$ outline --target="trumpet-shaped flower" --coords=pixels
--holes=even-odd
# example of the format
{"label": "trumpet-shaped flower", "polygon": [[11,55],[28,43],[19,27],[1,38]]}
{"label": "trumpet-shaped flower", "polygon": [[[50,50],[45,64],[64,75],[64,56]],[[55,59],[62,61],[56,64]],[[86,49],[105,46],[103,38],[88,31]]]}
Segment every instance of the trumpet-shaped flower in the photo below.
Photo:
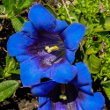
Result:
{"label": "trumpet-shaped flower", "polygon": [[101,93],[98,92],[94,93],[92,91],[91,84],[92,86],[91,78],[88,70],[85,64],[84,64],[80,62],[75,65],[78,70],[77,74],[73,80],[72,81],[65,84],[60,84],[54,81],[52,81],[42,82],[33,86],[31,90],[33,95],[35,96],[39,96],[39,106],[38,110],[103,110],[104,104],[104,98]]}
{"label": "trumpet-shaped flower", "polygon": [[20,63],[20,74],[22,82],[24,86],[32,86],[33,84],[37,84],[40,80],[42,78],[46,77],[51,79],[59,83],[67,83],[72,80],[75,76],[77,71],[76,67],[71,65],[73,62],[75,58],[75,53],[78,47],[78,46],[84,35],[86,28],[85,26],[79,23],[74,23],[68,26],[68,24],[64,21],[59,20],[55,18],[52,14],[41,5],[40,4],[36,4],[34,5],[33,5],[29,12],[28,16],[30,21],[29,21],[25,23],[23,28],[21,31],[14,34],[9,38],[7,45],[7,49],[9,53],[11,56],[15,56],[16,58]]}

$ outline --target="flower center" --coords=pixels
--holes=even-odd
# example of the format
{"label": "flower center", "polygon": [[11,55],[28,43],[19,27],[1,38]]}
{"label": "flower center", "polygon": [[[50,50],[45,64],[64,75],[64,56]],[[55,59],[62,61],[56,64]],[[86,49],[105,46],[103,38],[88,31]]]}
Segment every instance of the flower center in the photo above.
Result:
{"label": "flower center", "polygon": [[54,46],[50,47],[49,46],[45,46],[45,50],[49,53],[51,53],[51,52],[59,50],[59,47],[58,46]]}
{"label": "flower center", "polygon": [[67,100],[67,96],[65,95],[66,89],[65,91],[66,87],[65,89],[65,84],[61,84],[61,95],[58,97],[63,100]]}

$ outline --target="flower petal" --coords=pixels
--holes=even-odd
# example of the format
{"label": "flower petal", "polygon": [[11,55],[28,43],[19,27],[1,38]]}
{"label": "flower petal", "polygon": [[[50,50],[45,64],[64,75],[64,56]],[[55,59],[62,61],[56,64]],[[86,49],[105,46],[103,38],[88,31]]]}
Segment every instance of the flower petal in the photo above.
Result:
{"label": "flower petal", "polygon": [[67,25],[66,21],[58,20],[56,20],[56,28],[55,26],[54,32],[56,32],[61,33],[64,29],[68,27],[68,23]]}
{"label": "flower petal", "polygon": [[79,87],[86,85],[93,83],[92,82],[91,76],[87,67],[84,63],[80,62],[76,64],[75,64],[78,70],[76,77],[72,82],[73,84]]}
{"label": "flower petal", "polygon": [[13,34],[9,39],[7,43],[7,49],[9,53],[11,56],[15,56],[23,54],[27,54],[27,52],[26,48],[31,45],[33,44],[34,40],[28,37],[23,33],[22,32],[18,32],[18,33]]}
{"label": "flower petal", "polygon": [[55,102],[57,103],[52,103],[52,110],[67,110],[69,109],[66,109],[66,105],[60,102]]}
{"label": "flower petal", "polygon": [[46,81],[48,82],[43,82],[35,85],[33,86],[32,87],[31,91],[34,96],[39,96],[37,97],[41,96],[39,97],[44,97],[48,95],[48,93],[58,84],[56,82],[52,81]]}
{"label": "flower petal", "polygon": [[68,61],[64,60],[63,62],[59,64],[55,64],[47,70],[45,75],[47,75],[45,76],[53,80],[54,81],[58,82],[59,83],[67,83],[71,81],[76,75],[77,71],[77,68],[74,66],[70,65],[70,63]]}
{"label": "flower petal", "polygon": [[22,28],[22,32],[23,32],[28,36],[31,38],[36,39],[37,39],[37,32],[33,24],[29,21],[28,21],[24,23],[24,27]]}
{"label": "flower petal", "polygon": [[23,84],[23,86],[31,86],[38,83],[42,77],[42,71],[39,67],[38,62],[36,58],[30,58],[32,59],[25,60],[25,61],[20,63],[20,77]]}
{"label": "flower petal", "polygon": [[75,50],[79,47],[78,46],[84,35],[86,30],[86,27],[83,25],[79,23],[76,23],[72,24],[61,33],[63,34],[61,34],[64,40],[65,47],[71,50]]}
{"label": "flower petal", "polygon": [[78,88],[81,90],[81,91],[90,95],[93,95],[92,86],[90,85],[85,85],[87,86],[82,86]]}
{"label": "flower petal", "polygon": [[81,106],[80,107],[79,103],[76,103],[76,107],[77,109],[75,110],[83,110]]}
{"label": "flower petal", "polygon": [[71,64],[74,62],[75,58],[75,52],[77,51],[73,50],[75,51],[72,51],[68,49],[66,49],[66,57],[67,59],[70,63]]}
{"label": "flower petal", "polygon": [[100,92],[96,92],[96,94],[95,92],[93,96],[85,94],[84,94],[80,97],[79,97],[77,101],[82,108],[84,110],[103,110],[104,104],[105,104],[105,100],[101,93]]}
{"label": "flower petal", "polygon": [[39,105],[38,110],[51,110],[51,101],[46,97],[39,97],[39,103],[40,107]]}
{"label": "flower petal", "polygon": [[24,55],[17,55],[16,58],[19,62],[22,62],[28,59],[32,59],[34,57],[31,55],[26,54]]}
{"label": "flower petal", "polygon": [[36,28],[36,29],[40,30],[38,29],[42,30],[40,29],[45,30],[48,32],[51,32],[53,29],[54,31],[54,29],[56,25],[56,19],[55,18],[46,8],[39,4],[34,4],[36,5],[33,5],[29,12],[28,18],[29,16],[30,21],[32,21],[32,22]]}

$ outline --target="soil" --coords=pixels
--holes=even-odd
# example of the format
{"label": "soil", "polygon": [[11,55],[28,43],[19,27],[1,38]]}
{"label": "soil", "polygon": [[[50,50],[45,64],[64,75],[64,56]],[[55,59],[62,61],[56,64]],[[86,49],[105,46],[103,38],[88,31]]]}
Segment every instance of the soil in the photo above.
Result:
{"label": "soil", "polygon": [[37,110],[38,105],[37,98],[33,97],[32,96],[30,92],[30,89],[28,88],[20,88],[18,89],[17,89],[16,93],[12,96],[4,101],[0,103],[0,110]]}
{"label": "soil", "polygon": [[0,66],[3,67],[5,66],[5,57],[7,52],[6,49],[6,44],[9,37],[10,36],[14,33],[15,33],[15,32],[11,24],[11,21],[8,19],[0,19]]}

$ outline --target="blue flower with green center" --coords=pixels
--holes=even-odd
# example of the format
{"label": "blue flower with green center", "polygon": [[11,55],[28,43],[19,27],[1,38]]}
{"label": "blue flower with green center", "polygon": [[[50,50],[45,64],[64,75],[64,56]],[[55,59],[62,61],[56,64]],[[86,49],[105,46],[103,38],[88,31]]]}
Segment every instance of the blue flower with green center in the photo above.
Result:
{"label": "blue flower with green center", "polygon": [[76,64],[75,65],[77,69],[78,70],[76,75],[74,79],[71,81],[65,84],[60,84],[56,82],[51,80],[46,82],[46,81],[32,86],[31,91],[33,95],[39,97],[39,106],[38,110],[103,110],[105,101],[104,98],[100,92],[93,93],[91,88],[92,82],[88,69],[84,63],[80,62]]}
{"label": "blue flower with green center", "polygon": [[79,44],[83,37],[85,33],[86,27],[83,25],[79,23],[74,23],[68,26],[68,24],[64,21],[59,20],[54,17],[48,10],[41,5],[40,4],[37,4],[33,5],[29,12],[29,13],[28,17],[30,21],[26,22],[24,25],[23,29],[19,32],[12,35],[9,39],[7,45],[7,49],[9,53],[11,56],[15,56],[16,58],[20,63],[20,74],[21,80],[24,86],[31,86],[38,83],[42,78],[49,78],[59,83],[67,83],[72,80],[75,76],[77,71],[76,67],[71,65],[73,62],[75,58],[75,53],[77,49]]}

